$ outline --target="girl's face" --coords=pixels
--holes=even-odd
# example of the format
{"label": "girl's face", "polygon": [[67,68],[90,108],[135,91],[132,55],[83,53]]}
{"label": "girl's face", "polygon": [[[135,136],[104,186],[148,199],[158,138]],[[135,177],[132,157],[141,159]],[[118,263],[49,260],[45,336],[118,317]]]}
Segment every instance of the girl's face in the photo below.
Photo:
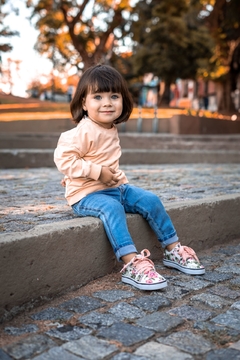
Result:
{"label": "girl's face", "polygon": [[88,117],[93,121],[105,128],[111,128],[113,123],[122,113],[123,106],[122,101],[122,97],[121,93],[105,92],[93,93],[89,92],[83,100],[83,109],[88,112]]}

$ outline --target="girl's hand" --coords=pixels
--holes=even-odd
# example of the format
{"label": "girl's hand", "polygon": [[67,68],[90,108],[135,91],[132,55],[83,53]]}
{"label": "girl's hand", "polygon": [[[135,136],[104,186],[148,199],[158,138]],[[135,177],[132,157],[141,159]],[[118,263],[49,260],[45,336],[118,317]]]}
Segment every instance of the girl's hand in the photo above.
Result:
{"label": "girl's hand", "polygon": [[66,187],[66,183],[64,177],[61,181],[61,185],[64,187]]}
{"label": "girl's hand", "polygon": [[106,185],[109,186],[109,187],[117,184],[119,180],[117,176],[115,175],[116,173],[117,172],[113,169],[109,167],[102,167],[102,170],[100,175],[99,180]]}

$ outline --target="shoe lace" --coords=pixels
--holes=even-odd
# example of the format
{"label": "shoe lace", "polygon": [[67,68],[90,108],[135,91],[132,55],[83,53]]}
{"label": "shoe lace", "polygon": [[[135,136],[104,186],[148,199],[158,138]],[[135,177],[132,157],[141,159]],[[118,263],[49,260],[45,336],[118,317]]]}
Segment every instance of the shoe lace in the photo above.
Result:
{"label": "shoe lace", "polygon": [[133,265],[138,273],[143,273],[145,274],[151,271],[156,271],[153,262],[148,258],[150,255],[150,254],[149,250],[146,249],[142,250],[140,254],[136,255],[131,261],[124,266],[120,272],[123,272],[129,264]]}
{"label": "shoe lace", "polygon": [[184,261],[185,261],[190,258],[192,258],[196,260],[198,263],[199,261],[199,260],[195,252],[192,248],[185,246],[181,246],[180,244],[179,251],[179,255],[181,255]]}

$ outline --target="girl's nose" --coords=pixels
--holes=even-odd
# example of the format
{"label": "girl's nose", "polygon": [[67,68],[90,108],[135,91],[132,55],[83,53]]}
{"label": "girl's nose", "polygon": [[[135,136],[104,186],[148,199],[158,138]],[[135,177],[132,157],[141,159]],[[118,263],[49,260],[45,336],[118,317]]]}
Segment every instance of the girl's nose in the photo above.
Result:
{"label": "girl's nose", "polygon": [[104,106],[111,106],[112,104],[112,99],[110,98],[106,98],[104,102]]}

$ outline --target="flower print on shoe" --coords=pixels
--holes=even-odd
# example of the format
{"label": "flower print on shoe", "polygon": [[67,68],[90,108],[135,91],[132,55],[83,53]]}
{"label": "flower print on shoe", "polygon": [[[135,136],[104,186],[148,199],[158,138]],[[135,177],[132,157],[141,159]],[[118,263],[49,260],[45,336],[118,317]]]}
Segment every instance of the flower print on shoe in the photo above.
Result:
{"label": "flower print on shoe", "polygon": [[177,269],[184,273],[192,275],[200,275],[205,273],[205,269],[203,265],[202,266],[195,252],[192,248],[186,246],[182,246],[179,242],[170,252],[166,248],[164,251],[163,264],[168,267]]}
{"label": "flower print on shoe", "polygon": [[161,289],[167,286],[167,282],[165,278],[160,275],[155,269],[153,262],[148,258],[150,254],[149,250],[145,249],[141,253],[135,256],[129,263],[125,265],[121,271],[122,275],[122,282],[129,284],[141,290],[156,290]]}

